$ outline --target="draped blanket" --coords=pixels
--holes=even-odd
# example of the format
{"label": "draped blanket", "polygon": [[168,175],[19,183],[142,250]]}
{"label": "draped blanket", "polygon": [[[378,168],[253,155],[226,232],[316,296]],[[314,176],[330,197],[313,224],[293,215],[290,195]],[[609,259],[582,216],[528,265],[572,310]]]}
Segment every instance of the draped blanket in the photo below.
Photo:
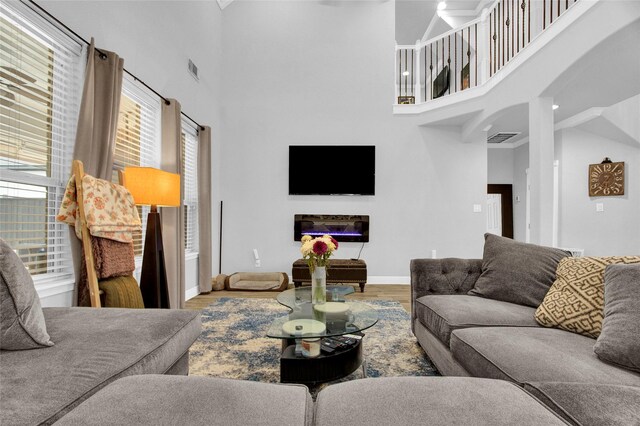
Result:
{"label": "draped blanket", "polygon": [[[125,243],[132,243],[132,232],[141,231],[141,222],[132,195],[125,187],[87,175],[82,178],[82,185],[84,197],[83,201],[86,220],[89,231],[92,236],[105,238]],[[75,178],[72,176],[68,182],[59,213],[56,218],[60,221],[75,227],[76,236],[81,239],[81,230],[78,210]]]}
{"label": "draped blanket", "polygon": [[[91,237],[91,242],[94,260],[94,267],[98,280],[108,279],[115,277],[131,276],[135,268],[135,263],[133,243],[124,243],[104,238],[96,237]],[[82,255],[82,262],[80,272],[80,278],[78,290],[78,306],[91,306],[86,263],[85,257]]]}

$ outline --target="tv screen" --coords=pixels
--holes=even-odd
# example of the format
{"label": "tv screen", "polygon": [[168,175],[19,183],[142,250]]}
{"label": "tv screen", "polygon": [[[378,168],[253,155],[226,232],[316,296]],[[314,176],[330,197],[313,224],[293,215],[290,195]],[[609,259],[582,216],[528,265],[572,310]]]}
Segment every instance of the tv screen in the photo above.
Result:
{"label": "tv screen", "polygon": [[289,195],[375,195],[375,146],[289,146]]}

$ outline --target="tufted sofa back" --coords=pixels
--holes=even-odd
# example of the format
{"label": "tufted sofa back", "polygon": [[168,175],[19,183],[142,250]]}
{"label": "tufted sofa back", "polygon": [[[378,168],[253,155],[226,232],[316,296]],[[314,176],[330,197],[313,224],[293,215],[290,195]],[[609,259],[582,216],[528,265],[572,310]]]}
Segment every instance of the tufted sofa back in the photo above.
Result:
{"label": "tufted sofa back", "polygon": [[468,259],[446,258],[444,259],[413,259],[410,263],[412,302],[412,317],[415,318],[415,302],[417,298],[427,295],[440,294],[446,295],[465,294],[472,288],[481,273],[482,265],[482,259]]}

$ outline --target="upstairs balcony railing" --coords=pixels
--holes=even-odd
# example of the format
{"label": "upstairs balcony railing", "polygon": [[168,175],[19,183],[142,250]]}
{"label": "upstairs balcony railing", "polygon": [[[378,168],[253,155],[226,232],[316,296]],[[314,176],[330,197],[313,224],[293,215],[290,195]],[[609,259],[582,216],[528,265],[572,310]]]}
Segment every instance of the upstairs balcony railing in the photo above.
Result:
{"label": "upstairs balcony railing", "polygon": [[419,41],[414,45],[396,45],[396,80],[395,84],[397,104],[414,104],[427,102],[481,85],[496,74],[536,37],[572,6],[578,0],[496,0],[491,6],[483,11],[480,17],[471,21],[460,27],[424,42]]}

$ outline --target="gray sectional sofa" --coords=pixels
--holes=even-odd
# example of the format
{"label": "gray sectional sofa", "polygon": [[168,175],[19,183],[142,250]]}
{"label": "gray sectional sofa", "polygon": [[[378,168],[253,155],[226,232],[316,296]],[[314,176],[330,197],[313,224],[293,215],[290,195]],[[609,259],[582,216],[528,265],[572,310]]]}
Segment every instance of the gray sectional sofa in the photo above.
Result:
{"label": "gray sectional sofa", "polygon": [[569,423],[581,425],[640,425],[640,374],[602,361],[594,354],[595,339],[557,329],[540,327],[534,319],[534,308],[467,294],[481,274],[482,260],[454,259],[416,259],[411,261],[412,328],[420,344],[443,375],[498,379],[515,383],[536,397]]}
{"label": "gray sectional sofa", "polygon": [[[43,313],[53,346],[28,350],[0,350],[0,425],[46,425],[54,423],[61,425],[245,425],[254,424],[280,426],[327,425],[415,424],[426,418],[432,425],[469,424],[502,425],[565,425],[557,415],[518,386],[501,380],[447,378],[443,377],[367,379],[332,385],[320,392],[314,404],[306,386],[271,384],[206,377],[184,377],[188,372],[188,349],[200,333],[200,314],[195,311],[74,308],[44,308]],[[468,408],[460,411],[460,403]]]}
{"label": "gray sectional sofa", "polygon": [[188,374],[188,349],[200,334],[200,315],[196,311],[71,308],[43,308],[44,320],[54,345],[37,349],[0,351],[0,425],[58,424],[63,425],[165,425],[316,425],[320,426],[398,424],[452,425],[457,424],[490,425],[640,425],[640,374],[600,361],[593,352],[594,339],[559,330],[539,327],[533,319],[533,308],[466,294],[480,275],[480,260],[445,259],[411,261],[413,315],[412,326],[420,344],[445,376],[466,377],[400,377],[356,380],[329,386],[318,393],[315,403],[306,387],[202,377],[180,377]]}
{"label": "gray sectional sofa", "polygon": [[25,425],[52,424],[99,390],[120,378],[133,375],[152,374],[188,375],[188,349],[201,333],[200,312],[181,310],[159,310],[72,308],[43,308],[48,333],[55,344],[50,347],[26,350],[0,350],[0,425]]}

